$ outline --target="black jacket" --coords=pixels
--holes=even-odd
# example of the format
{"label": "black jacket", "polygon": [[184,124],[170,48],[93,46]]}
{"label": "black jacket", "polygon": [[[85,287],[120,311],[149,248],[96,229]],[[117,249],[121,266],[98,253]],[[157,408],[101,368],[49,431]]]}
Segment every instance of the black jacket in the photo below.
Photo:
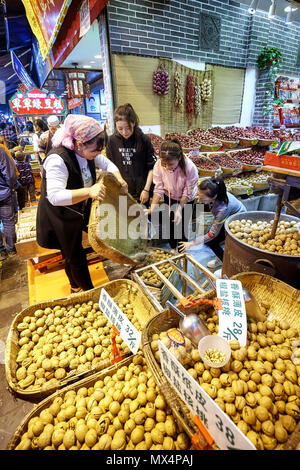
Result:
{"label": "black jacket", "polygon": [[[91,204],[90,198],[87,203],[85,201],[69,206],[54,206],[47,199],[45,170],[44,169],[41,188],[41,194],[38,206],[37,217],[37,241],[40,246],[47,248],[63,250],[66,253],[72,254],[73,242],[79,231],[85,230],[88,221]],[[76,156],[74,152],[63,147],[59,147],[51,150],[46,158],[53,153],[60,155],[67,167],[69,174],[66,189],[78,189],[83,187],[82,177],[79,165]],[[94,184],[96,181],[96,173],[94,160],[88,162]]]}
{"label": "black jacket", "polygon": [[153,146],[149,137],[143,133],[141,129],[137,128],[136,132],[128,139],[124,139],[120,134],[116,132],[109,137],[106,149],[106,155],[118,168],[123,178],[128,183],[128,191],[135,199],[139,199],[140,193],[144,188],[147,178],[148,172],[153,169],[156,159]]}

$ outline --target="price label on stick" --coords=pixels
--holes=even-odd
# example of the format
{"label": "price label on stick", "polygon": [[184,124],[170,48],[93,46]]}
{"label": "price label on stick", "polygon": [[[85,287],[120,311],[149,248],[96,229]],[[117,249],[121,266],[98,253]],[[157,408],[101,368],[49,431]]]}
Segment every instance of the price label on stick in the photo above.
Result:
{"label": "price label on stick", "polygon": [[221,409],[196,381],[161,341],[158,341],[159,352],[162,371],[170,384],[191,411],[193,415],[197,415],[202,422],[221,450],[257,450],[250,441]]}
{"label": "price label on stick", "polygon": [[99,301],[99,307],[108,320],[119,330],[120,336],[127,345],[134,355],[136,354],[139,348],[141,340],[141,335],[139,331],[133,325],[106,291],[102,288]]}
{"label": "price label on stick", "polygon": [[218,310],[219,320],[219,330],[218,335],[222,337],[228,341],[235,340],[239,341],[240,346],[246,346],[247,338],[247,320],[246,311],[241,281],[235,280],[231,280],[217,279],[216,282],[217,297],[222,300],[222,309]]}

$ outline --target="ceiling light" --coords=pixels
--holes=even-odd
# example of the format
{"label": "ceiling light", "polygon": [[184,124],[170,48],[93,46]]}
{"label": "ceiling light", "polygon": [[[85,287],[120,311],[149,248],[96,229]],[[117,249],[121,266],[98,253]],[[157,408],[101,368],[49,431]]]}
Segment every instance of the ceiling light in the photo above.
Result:
{"label": "ceiling light", "polygon": [[269,9],[268,18],[271,19],[275,17],[276,15],[276,0],[272,0],[272,2]]}
{"label": "ceiling light", "polygon": [[290,4],[289,6],[285,7],[284,11],[287,12],[293,11],[293,12],[297,10],[297,8],[293,8]]}
{"label": "ceiling light", "polygon": [[92,60],[90,62],[91,64],[95,64],[97,62]]}
{"label": "ceiling light", "polygon": [[248,7],[248,12],[251,14],[255,14],[258,4],[258,1],[260,0],[252,0],[249,9]]}
{"label": "ceiling light", "polygon": [[101,55],[95,55],[94,58],[99,59],[101,59]]}
{"label": "ceiling light", "polygon": [[83,65],[83,68],[92,68],[92,66],[90,65]]}

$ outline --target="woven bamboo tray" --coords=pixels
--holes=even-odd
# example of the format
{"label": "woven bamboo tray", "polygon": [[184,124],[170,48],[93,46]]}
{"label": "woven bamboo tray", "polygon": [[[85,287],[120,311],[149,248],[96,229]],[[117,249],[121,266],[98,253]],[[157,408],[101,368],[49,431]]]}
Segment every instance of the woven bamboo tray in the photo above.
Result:
{"label": "woven bamboo tray", "polygon": [[[111,365],[111,361],[109,358],[102,361],[91,369],[78,373],[74,372],[54,384],[47,384],[47,381],[41,388],[33,389],[22,389],[18,384],[16,377],[16,371],[17,365],[16,360],[18,352],[20,348],[18,344],[19,336],[17,329],[17,325],[27,316],[33,316],[36,309],[44,309],[47,307],[53,307],[57,305],[66,306],[91,301],[98,303],[102,288],[105,288],[108,293],[117,303],[122,300],[122,296],[126,295],[130,292],[130,287],[134,286],[137,290],[136,295],[132,293],[128,295],[134,296],[134,301],[136,306],[135,313],[142,327],[143,328],[152,316],[156,314],[157,312],[138,284],[130,280],[126,280],[122,279],[109,282],[100,287],[62,299],[57,299],[30,306],[25,309],[15,317],[11,325],[8,335],[5,352],[5,370],[7,383],[10,391],[14,394],[28,401],[39,401],[54,392],[54,391],[80,379],[86,375],[92,374],[96,371],[105,369]],[[132,354],[128,351],[127,355]]]}
{"label": "woven bamboo tray", "polygon": [[257,145],[262,146],[269,146],[274,145],[276,146],[278,142],[276,139],[260,139],[259,137]]}
{"label": "woven bamboo tray", "polygon": [[[231,278],[241,280],[243,287],[252,292],[258,302],[267,303],[271,305],[269,319],[286,320],[300,332],[300,292],[296,289],[270,276],[253,272],[237,274]],[[153,334],[158,334],[171,328],[178,328],[180,319],[179,315],[169,310],[165,310],[151,319],[144,330],[142,336],[143,351],[148,365],[152,372],[155,378],[159,381],[163,381],[163,374],[160,365],[156,360],[151,348],[151,343]],[[164,393],[168,402],[177,397],[179,403],[178,416],[184,416],[186,427],[186,431],[191,438],[196,430],[190,410],[179,397],[176,392],[168,383],[169,391]],[[300,441],[300,421],[295,430],[285,444],[283,448],[294,448]],[[195,306],[190,309],[184,309],[181,305],[180,308],[185,314],[192,313],[199,313],[211,307],[203,305],[201,306]],[[214,299],[216,294],[215,290],[211,290],[198,298]]]}
{"label": "woven bamboo tray", "polygon": [[[232,157],[227,154],[226,153],[226,158],[230,161],[236,162],[237,166],[233,168],[231,167],[227,167],[221,166],[221,168],[222,172],[228,174],[232,174],[235,172],[243,169],[243,164],[238,161],[238,162]],[[217,160],[214,159],[214,157],[208,156],[212,161],[219,165],[220,165]],[[216,157],[217,159],[217,156]]]}
{"label": "woven bamboo tray", "polygon": [[[136,265],[137,261],[133,259],[136,254],[146,252],[148,235],[148,226],[144,223],[143,231],[138,238],[129,237],[128,230],[131,222],[136,219],[137,215],[131,216],[125,213],[119,212],[119,196],[122,195],[120,191],[121,186],[113,174],[103,172],[99,180],[106,186],[106,196],[101,202],[94,200],[92,203],[88,229],[88,237],[90,244],[95,252],[120,264],[125,264]],[[115,226],[115,237],[109,238],[108,233],[101,233],[101,226],[100,221],[106,221],[109,228],[110,233],[112,233]],[[137,201],[128,193],[124,198],[127,197],[127,207],[128,213],[132,205],[138,205]],[[100,205],[110,205],[114,210],[107,211],[106,215],[99,217]],[[127,223],[126,237],[120,233],[123,228]]]}
{"label": "woven bamboo tray", "polygon": [[236,148],[239,144],[239,140],[229,141],[230,140],[225,140],[221,139],[222,145],[223,148],[226,149],[231,149]]}
{"label": "woven bamboo tray", "polygon": [[199,141],[199,145],[201,146],[201,151],[207,151],[211,152],[218,151],[222,146],[221,140],[219,144],[211,144],[211,145],[200,142]]}
{"label": "woven bamboo tray", "polygon": [[251,139],[251,138],[238,137],[239,141],[239,145],[242,147],[248,147],[256,145],[258,143],[258,139],[256,138]]}

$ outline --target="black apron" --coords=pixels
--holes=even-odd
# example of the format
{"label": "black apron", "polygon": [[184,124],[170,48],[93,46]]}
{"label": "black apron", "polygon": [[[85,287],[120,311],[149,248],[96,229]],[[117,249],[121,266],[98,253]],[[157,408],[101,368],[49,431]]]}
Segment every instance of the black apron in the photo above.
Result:
{"label": "black apron", "polygon": [[[37,215],[37,241],[40,246],[51,249],[58,249],[62,251],[66,254],[72,255],[78,232],[83,230],[87,231],[87,227],[91,205],[91,199],[69,206],[54,206],[48,201],[46,189],[46,173],[44,169],[41,187],[41,194],[38,206]],[[83,188],[83,181],[79,165],[74,151],[69,150],[61,146],[50,151],[46,158],[50,155],[55,153],[61,157],[66,165],[69,174],[66,189],[73,190]],[[88,165],[92,175],[93,185],[96,181],[96,173],[94,160],[88,160]]]}

